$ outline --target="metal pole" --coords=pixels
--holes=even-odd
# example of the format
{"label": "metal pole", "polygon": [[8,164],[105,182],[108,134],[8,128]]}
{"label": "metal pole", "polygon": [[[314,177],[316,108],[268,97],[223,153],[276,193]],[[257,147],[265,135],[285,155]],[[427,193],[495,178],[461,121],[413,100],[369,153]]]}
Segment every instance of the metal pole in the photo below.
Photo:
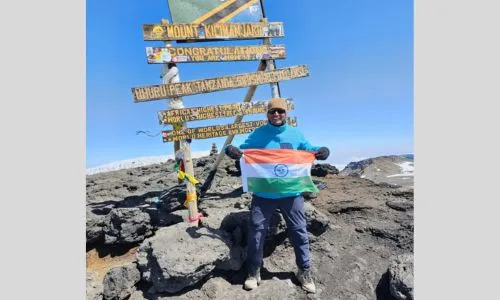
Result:
{"label": "metal pole", "polygon": [[[280,91],[279,84],[278,82],[274,83],[271,83],[272,95],[273,98],[279,98],[281,95]],[[262,22],[268,23],[267,17],[265,12],[264,1],[265,0],[260,0],[263,18]],[[268,66],[269,70],[273,70],[277,68],[276,67],[275,60],[269,60]],[[271,39],[269,38],[264,38],[264,42],[262,42],[266,45],[271,45]]]}
{"label": "metal pole", "polygon": [[[229,135],[226,139],[225,143],[217,157],[216,161],[212,167],[209,174],[205,180],[204,183],[200,189],[200,198],[203,197],[206,192],[211,186],[214,177],[216,173],[217,169],[225,154],[224,150],[226,146],[228,146],[232,141],[235,135]],[[250,102],[254,95],[257,85],[253,86],[250,86],[244,99],[242,103]],[[259,65],[257,71],[265,71],[267,64],[265,60],[261,60]],[[234,124],[241,123],[242,119],[243,119],[243,115],[235,117]]]}

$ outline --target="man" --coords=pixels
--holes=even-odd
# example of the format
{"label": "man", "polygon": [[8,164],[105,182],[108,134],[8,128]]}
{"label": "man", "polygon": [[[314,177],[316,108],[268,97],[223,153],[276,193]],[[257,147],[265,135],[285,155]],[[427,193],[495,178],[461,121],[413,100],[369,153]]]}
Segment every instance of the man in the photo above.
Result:
{"label": "man", "polygon": [[[260,283],[260,268],[262,264],[264,242],[270,219],[277,208],[279,208],[285,219],[291,235],[291,240],[294,247],[296,262],[298,268],[297,277],[303,289],[314,294],[316,290],[311,274],[311,260],[304,208],[304,199],[300,193],[254,193],[251,205],[251,216],[249,224],[248,244],[247,253],[248,276],[244,284],[245,289],[251,290],[257,288]],[[287,110],[287,102],[283,99],[273,99],[269,101],[267,115],[268,123],[254,130],[240,147],[242,149],[290,149],[311,151],[315,152],[315,159],[324,160],[329,156],[329,148],[312,146],[297,128],[286,124]],[[225,154],[234,159],[240,159],[243,153],[236,147],[229,145],[225,148]]]}

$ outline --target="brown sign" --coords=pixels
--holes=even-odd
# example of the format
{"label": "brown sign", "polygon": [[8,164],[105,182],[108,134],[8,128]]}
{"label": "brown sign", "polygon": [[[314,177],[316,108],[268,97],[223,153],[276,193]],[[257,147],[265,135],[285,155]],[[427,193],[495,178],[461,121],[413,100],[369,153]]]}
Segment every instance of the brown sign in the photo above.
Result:
{"label": "brown sign", "polygon": [[284,45],[262,45],[258,46],[244,46],[222,47],[146,47],[147,60],[149,64],[156,64],[174,62],[178,63],[201,62],[244,61],[278,59],[284,59],[286,54]]}
{"label": "brown sign", "polygon": [[281,69],[277,69],[269,71],[261,71],[253,73],[248,73],[198,80],[142,87],[132,88],[132,93],[134,98],[134,102],[142,102],[191,95],[231,89],[264,84],[304,77],[308,76],[309,72],[306,65],[301,65]]}
{"label": "brown sign", "polygon": [[[213,106],[197,107],[182,109],[173,109],[159,112],[158,115],[160,124],[171,124],[199,120],[212,119],[216,118],[236,116],[252,114],[263,113],[267,112],[267,105],[269,101],[254,101],[252,102],[247,102],[230,104],[226,104]],[[284,99],[287,103],[289,111],[295,108],[294,107],[292,99]]]}
{"label": "brown sign", "polygon": [[283,22],[270,22],[268,23],[260,22],[254,23],[220,23],[198,24],[187,23],[169,24],[143,24],[143,39],[149,41],[186,40],[218,40],[241,39],[275,38],[284,36]]}
{"label": "brown sign", "polygon": [[[182,130],[176,131],[162,131],[163,142],[168,142],[184,140],[189,139],[203,139],[212,138],[231,135],[242,134],[246,134],[263,125],[267,124],[268,120],[261,120],[257,121],[242,122],[234,124],[216,125],[204,127],[191,128],[187,128]],[[297,126],[296,116],[287,118],[287,123],[292,126]]]}

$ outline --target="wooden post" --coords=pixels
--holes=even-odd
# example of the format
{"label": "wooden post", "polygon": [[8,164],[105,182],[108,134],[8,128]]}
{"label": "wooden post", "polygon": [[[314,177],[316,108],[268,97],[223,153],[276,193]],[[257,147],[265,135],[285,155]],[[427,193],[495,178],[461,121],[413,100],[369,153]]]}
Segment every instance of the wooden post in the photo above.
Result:
{"label": "wooden post", "polygon": [[[190,227],[198,227],[199,215],[197,207],[197,199],[196,186],[189,181],[187,181],[186,188],[186,199],[185,203],[187,204],[188,212],[188,221]],[[191,154],[190,143],[187,141],[178,141],[174,143],[174,153],[177,154],[177,152],[181,150],[181,143],[183,143],[183,158],[184,172],[194,178],[194,169]],[[179,109],[184,107],[182,97],[176,98],[169,99],[168,104],[168,109]],[[179,75],[175,74],[172,78],[167,78],[167,82],[166,82],[164,77],[164,83],[174,83],[180,81]],[[178,124],[173,124],[174,128],[187,127],[186,122]],[[167,47],[171,47],[171,41],[165,41],[164,45]],[[169,23],[167,19],[162,19],[161,23],[165,25]],[[179,179],[177,183],[182,184],[183,180]]]}
{"label": "wooden post", "polygon": [[[191,227],[198,227],[199,215],[197,207],[197,195],[195,185],[188,181],[187,184],[186,202],[189,213],[189,223]],[[191,156],[191,151],[189,142],[185,142],[184,158],[185,172],[187,174],[194,176],[194,171],[193,164]]]}
{"label": "wooden post", "polygon": [[[165,83],[171,83],[171,80],[165,80],[164,76],[168,73],[165,70],[166,65],[164,64],[163,64],[161,72],[162,82]],[[175,140],[174,145],[174,156],[180,149],[180,142]],[[175,107],[175,105],[170,105],[171,101],[172,100],[167,100],[167,105],[168,109],[177,109],[180,107]],[[172,42],[170,41],[165,41],[164,44],[165,47],[170,47],[172,46]],[[169,21],[166,19],[161,19],[161,24],[164,25],[169,24]],[[182,184],[183,180],[179,179],[178,180],[178,184]],[[182,103],[182,99],[176,99],[176,102],[178,102]],[[173,81],[178,81],[179,79],[175,78],[177,79]]]}

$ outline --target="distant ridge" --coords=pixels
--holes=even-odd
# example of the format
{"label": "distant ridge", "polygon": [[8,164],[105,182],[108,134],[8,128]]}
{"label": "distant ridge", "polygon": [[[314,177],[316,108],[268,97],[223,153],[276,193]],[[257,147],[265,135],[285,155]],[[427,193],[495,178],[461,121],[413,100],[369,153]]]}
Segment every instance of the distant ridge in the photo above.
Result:
{"label": "distant ridge", "polygon": [[414,172],[414,154],[405,154],[401,155],[389,155],[376,157],[354,162],[350,162],[340,173],[340,175],[347,176],[354,176],[371,180],[376,183],[388,183],[403,186],[413,186]]}

